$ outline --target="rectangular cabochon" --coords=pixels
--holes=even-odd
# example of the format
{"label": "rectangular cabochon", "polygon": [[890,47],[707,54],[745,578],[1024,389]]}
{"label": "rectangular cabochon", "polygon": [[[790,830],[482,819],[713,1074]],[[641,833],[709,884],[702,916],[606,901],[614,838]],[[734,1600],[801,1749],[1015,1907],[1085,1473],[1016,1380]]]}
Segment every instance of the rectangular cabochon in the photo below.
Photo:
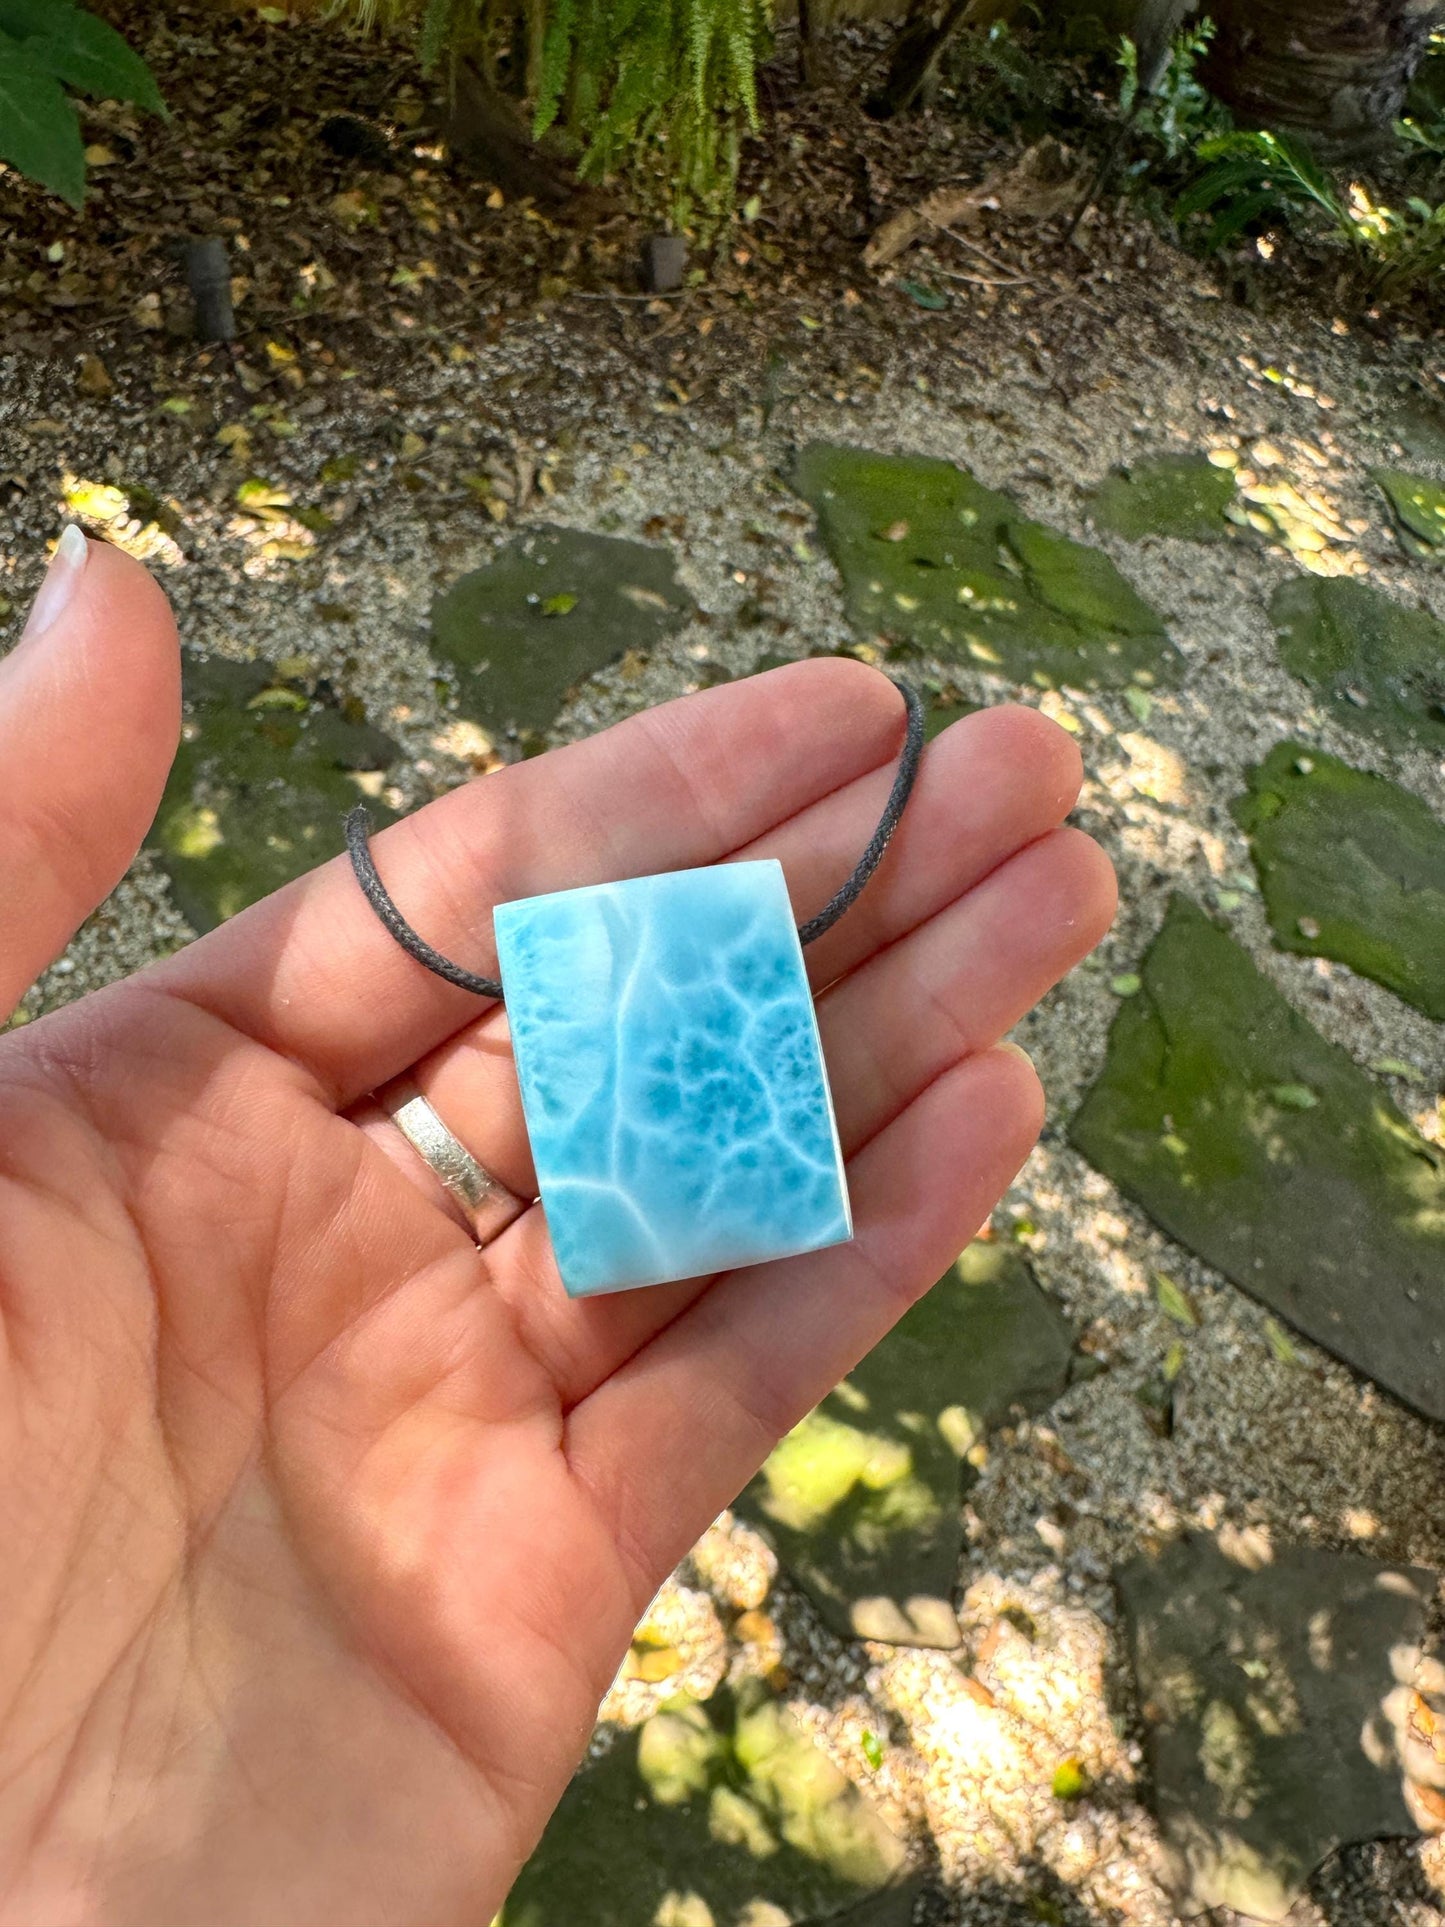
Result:
{"label": "rectangular cabochon", "polygon": [[496,908],[494,926],[512,1040],[543,1205],[563,1281],[573,1297],[665,1282],[830,1246],[853,1235],[845,1176],[813,1005],[782,869],[773,859],[633,879],[520,900]]}

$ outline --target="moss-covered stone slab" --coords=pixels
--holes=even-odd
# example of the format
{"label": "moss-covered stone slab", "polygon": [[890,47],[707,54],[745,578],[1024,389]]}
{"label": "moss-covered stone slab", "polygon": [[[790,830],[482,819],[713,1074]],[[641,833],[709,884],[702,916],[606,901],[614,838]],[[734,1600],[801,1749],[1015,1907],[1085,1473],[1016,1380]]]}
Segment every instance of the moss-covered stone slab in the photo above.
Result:
{"label": "moss-covered stone slab", "polygon": [[782,1562],[842,1635],[951,1648],[960,1638],[952,1597],[960,1552],[962,1491],[975,1475],[966,1455],[1010,1411],[1040,1411],[1066,1386],[1073,1352],[1072,1332],[1057,1307],[1038,1287],[1023,1256],[1013,1246],[976,1242],[839,1387],[782,1441],[735,1505],[736,1513],[770,1537]]}
{"label": "moss-covered stone slab", "polygon": [[1432,402],[1419,400],[1404,404],[1389,421],[1389,430],[1407,456],[1416,460],[1445,465],[1445,410]]}
{"label": "moss-covered stone slab", "polygon": [[610,1751],[575,1777],[535,1853],[517,1880],[500,1916],[503,1927],[749,1927],[760,1918],[781,1923],[822,1921],[901,1880],[906,1851],[868,1802],[781,1705],[754,1681],[744,1681],[736,1696],[724,1687],[706,1703],[677,1698],[640,1727],[619,1736]]}
{"label": "moss-covered stone slab", "polygon": [[1261,974],[1251,959],[1188,898],[1177,895],[1139,968],[1140,990],[1119,1006],[1104,1069],[1071,1122],[1075,1146],[1169,1233],[1317,1342],[1433,1418],[1445,1418],[1445,1156],[1415,1132],[1376,1083],[1316,1031]]}
{"label": "moss-covered stone slab", "polygon": [[[286,677],[267,663],[241,663],[182,652],[186,727],[147,845],[158,852],[179,910],[196,929],[204,932],[342,850],[344,816],[364,795],[378,828],[395,817],[374,795],[381,773],[401,755],[397,743],[324,688],[317,689],[303,676]],[[374,779],[363,788],[357,778],[368,773]]]}
{"label": "moss-covered stone slab", "polygon": [[1151,1784],[1175,1880],[1190,1911],[1219,1907],[1271,1922],[1286,1916],[1319,1861],[1344,1843],[1416,1831],[1405,1807],[1392,1722],[1382,1707],[1396,1685],[1395,1663],[1420,1643],[1436,1576],[1420,1569],[1385,1566],[1357,1555],[1307,1547],[1281,1548],[1257,1571],[1233,1563],[1207,1537],[1178,1541],[1156,1559],[1138,1558],[1118,1574],[1147,1740]]}
{"label": "moss-covered stone slab", "polygon": [[1235,478],[1231,469],[1216,465],[1200,454],[1156,455],[1112,472],[1086,497],[1089,514],[1096,526],[1133,541],[1148,536],[1168,536],[1199,542],[1224,540],[1232,527],[1225,513],[1235,499]]}
{"label": "moss-covered stone slab", "polygon": [[1233,805],[1236,818],[1248,835],[1276,942],[1286,950],[1332,958],[1381,983],[1434,1019],[1445,1020],[1445,829],[1422,799],[1393,783],[1298,743],[1284,742],[1248,774],[1248,792]]}
{"label": "moss-covered stone slab", "polygon": [[922,1875],[916,1875],[893,1883],[840,1912],[828,1917],[825,1927],[914,1927],[918,1903],[927,1886]]}
{"label": "moss-covered stone slab", "polygon": [[790,483],[816,510],[823,542],[843,577],[850,619],[857,632],[1045,686],[1111,687],[1176,680],[1181,663],[1156,612],[1136,594],[1106,555],[1027,519],[1008,497],[987,489],[950,462],[919,457],[894,457],[845,446],[813,444],[799,453]]}
{"label": "moss-covered stone slab", "polygon": [[629,650],[654,647],[677,627],[695,606],[676,578],[673,553],[664,547],[559,527],[543,526],[520,533],[485,567],[465,575],[435,601],[431,617],[433,654],[456,672],[459,710],[493,734],[547,731],[573,688]]}
{"label": "moss-covered stone slab", "polygon": [[1406,551],[1419,559],[1436,560],[1445,559],[1445,487],[1425,476],[1395,469],[1381,468],[1372,473],[1389,502],[1399,538]]}
{"label": "moss-covered stone slab", "polygon": [[1445,626],[1425,612],[1406,607],[1361,582],[1347,578],[1298,577],[1279,586],[1270,603],[1281,661],[1346,725],[1388,740],[1405,741],[1445,753]]}

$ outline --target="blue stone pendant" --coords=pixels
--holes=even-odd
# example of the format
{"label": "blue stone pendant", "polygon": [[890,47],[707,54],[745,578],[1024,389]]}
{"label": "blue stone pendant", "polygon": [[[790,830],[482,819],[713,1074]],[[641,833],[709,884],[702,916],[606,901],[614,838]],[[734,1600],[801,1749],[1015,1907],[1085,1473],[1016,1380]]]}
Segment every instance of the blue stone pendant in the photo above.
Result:
{"label": "blue stone pendant", "polygon": [[665,1282],[827,1247],[853,1235],[845,1175],[809,986],[781,866],[775,861],[752,861],[604,884],[506,903],[494,911],[495,935],[516,1063],[542,1201],[561,1275],[570,1296],[583,1296]]}

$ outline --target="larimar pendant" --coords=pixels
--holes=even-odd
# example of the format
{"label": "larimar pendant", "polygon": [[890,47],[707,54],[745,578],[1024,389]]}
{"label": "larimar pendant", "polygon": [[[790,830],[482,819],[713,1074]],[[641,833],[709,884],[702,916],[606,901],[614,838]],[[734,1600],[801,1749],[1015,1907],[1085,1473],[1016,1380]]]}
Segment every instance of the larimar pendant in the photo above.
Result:
{"label": "larimar pendant", "polygon": [[846,1180],[812,999],[781,866],[769,859],[640,878],[518,900],[495,909],[494,928],[513,1046],[543,1207],[564,1285],[574,1298],[659,1283],[824,1248],[853,1235]]}

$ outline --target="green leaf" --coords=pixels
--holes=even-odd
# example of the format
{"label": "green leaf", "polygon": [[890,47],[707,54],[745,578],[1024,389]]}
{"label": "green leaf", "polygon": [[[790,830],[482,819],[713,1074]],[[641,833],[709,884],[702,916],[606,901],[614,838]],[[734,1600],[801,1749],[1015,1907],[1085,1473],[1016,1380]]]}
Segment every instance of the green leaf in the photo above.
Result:
{"label": "green leaf", "polygon": [[25,42],[25,51],[38,67],[72,89],[98,97],[134,103],[165,118],[168,113],[150,68],[113,27],[88,12],[50,0],[0,0],[0,29]]}
{"label": "green leaf", "polygon": [[1305,1085],[1288,1083],[1272,1087],[1268,1093],[1274,1103],[1283,1108],[1302,1111],[1314,1108],[1319,1101],[1315,1092]]}
{"label": "green leaf", "polygon": [[1415,1083],[1423,1083],[1423,1075],[1418,1067],[1403,1059],[1392,1057],[1384,1057],[1372,1062],[1369,1067],[1374,1073],[1407,1079]]}
{"label": "green leaf", "polygon": [[1189,1299],[1178,1284],[1163,1272],[1155,1274],[1155,1288],[1157,1303],[1166,1316],[1183,1327],[1192,1329],[1198,1326],[1198,1317]]}
{"label": "green leaf", "polygon": [[307,696],[299,690],[282,686],[271,686],[259,692],[246,703],[246,708],[253,711],[257,710],[286,711],[303,714],[307,712],[311,705]]}
{"label": "green leaf", "polygon": [[1187,1359],[1187,1353],[1183,1344],[1176,1341],[1170,1345],[1163,1361],[1162,1375],[1166,1384],[1171,1385],[1176,1381]]}
{"label": "green leaf", "polygon": [[1232,130],[1202,141],[1196,148],[1197,159],[1208,162],[1243,151],[1254,152],[1258,136],[1246,130]]}
{"label": "green leaf", "polygon": [[77,116],[58,81],[30,60],[27,49],[7,37],[0,37],[0,159],[79,209],[84,199],[85,175],[84,149]]}
{"label": "green leaf", "polygon": [[908,279],[900,279],[897,284],[898,288],[902,292],[919,307],[929,311],[940,311],[946,309],[950,304],[947,296],[924,284]]}
{"label": "green leaf", "polygon": [[884,1757],[882,1744],[875,1733],[865,1728],[861,1736],[860,1745],[864,1756],[868,1763],[875,1771],[880,1768]]}
{"label": "green leaf", "polygon": [[1110,980],[1110,988],[1113,994],[1121,998],[1136,996],[1142,988],[1142,979],[1134,972],[1119,974]]}
{"label": "green leaf", "polygon": [[419,52],[423,72],[430,74],[438,69],[456,27],[454,0],[427,0],[419,36]]}
{"label": "green leaf", "polygon": [[1213,223],[1205,244],[1210,252],[1218,251],[1229,241],[1237,237],[1246,225],[1259,217],[1273,213],[1278,216],[1284,212],[1284,204],[1278,194],[1270,188],[1243,196],[1222,212]]}
{"label": "green leaf", "polygon": [[1136,719],[1143,725],[1147,725],[1152,709],[1152,697],[1147,691],[1134,684],[1130,684],[1123,690],[1124,700]]}
{"label": "green leaf", "polygon": [[541,605],[543,615],[549,617],[562,617],[570,614],[577,605],[579,598],[575,593],[563,591],[546,598]]}
{"label": "green leaf", "polygon": [[253,476],[244,480],[235,490],[235,500],[242,508],[290,506],[291,500],[289,492],[277,488],[270,482],[262,478]]}
{"label": "green leaf", "polygon": [[1299,1355],[1296,1348],[1282,1326],[1272,1317],[1266,1317],[1264,1327],[1266,1339],[1275,1358],[1285,1364],[1298,1363]]}
{"label": "green leaf", "polygon": [[1062,1802],[1071,1802],[1082,1798],[1090,1789],[1091,1783],[1088,1773],[1077,1758],[1070,1756],[1059,1763],[1053,1775],[1051,1790],[1054,1798]]}
{"label": "green leaf", "polygon": [[1306,145],[1298,139],[1279,133],[1270,133],[1264,137],[1304,188],[1325,208],[1332,209],[1338,205],[1338,198],[1332,183]]}
{"label": "green leaf", "polygon": [[1122,36],[1115,60],[1121,71],[1119,103],[1120,114],[1127,118],[1135,103],[1138,93],[1138,59],[1136,42],[1127,34]]}
{"label": "green leaf", "polygon": [[70,0],[0,0],[0,33],[22,40],[30,36],[51,37],[66,30],[77,10]]}
{"label": "green leaf", "polygon": [[1220,201],[1242,189],[1258,187],[1261,179],[1261,168],[1255,160],[1238,159],[1225,162],[1206,171],[1180,194],[1175,204],[1175,214],[1179,219],[1211,209]]}

